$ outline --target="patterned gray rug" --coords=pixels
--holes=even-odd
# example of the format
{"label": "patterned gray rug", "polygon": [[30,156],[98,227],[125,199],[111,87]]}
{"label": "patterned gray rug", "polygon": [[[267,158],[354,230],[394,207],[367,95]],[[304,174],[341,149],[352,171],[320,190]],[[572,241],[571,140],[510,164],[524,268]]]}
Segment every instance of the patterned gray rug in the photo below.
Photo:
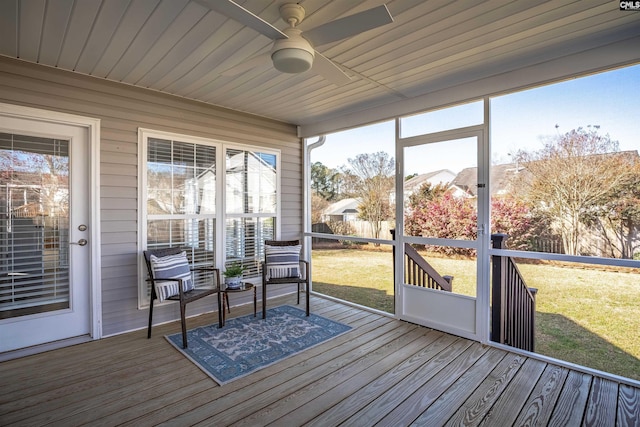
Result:
{"label": "patterned gray rug", "polygon": [[196,328],[188,331],[188,349],[182,349],[182,338],[180,333],[165,336],[168,341],[218,383],[223,385],[336,337],[350,330],[350,326],[313,314],[306,318],[304,310],[287,305],[268,309],[267,318],[263,320],[260,315],[254,319],[253,314],[228,320],[223,328],[218,328],[217,324]]}

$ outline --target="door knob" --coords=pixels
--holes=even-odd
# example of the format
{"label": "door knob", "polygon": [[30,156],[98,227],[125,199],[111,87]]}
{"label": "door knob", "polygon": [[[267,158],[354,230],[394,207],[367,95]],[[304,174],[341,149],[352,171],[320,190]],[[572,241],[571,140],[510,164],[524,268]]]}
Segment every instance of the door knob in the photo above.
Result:
{"label": "door knob", "polygon": [[79,242],[70,242],[70,244],[79,245],[79,246],[83,246],[87,245],[88,241],[85,239],[81,239],[77,241]]}

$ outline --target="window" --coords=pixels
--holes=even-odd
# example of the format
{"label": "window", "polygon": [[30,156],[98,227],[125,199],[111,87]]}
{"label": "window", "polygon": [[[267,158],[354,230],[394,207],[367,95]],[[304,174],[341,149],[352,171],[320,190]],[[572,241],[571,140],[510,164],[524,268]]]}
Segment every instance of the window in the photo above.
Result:
{"label": "window", "polygon": [[69,203],[70,141],[14,134],[0,133],[0,163],[3,172],[0,176],[0,265],[3,273],[0,278],[0,319],[4,319],[70,308],[69,271]]}
{"label": "window", "polygon": [[[184,248],[193,266],[213,264],[221,268],[237,260],[246,266],[250,275],[258,275],[263,252],[264,240],[275,238],[278,213],[278,173],[279,151],[233,146],[220,142],[141,129],[140,134],[140,236],[141,249],[154,249],[177,246]],[[150,291],[144,278],[141,283],[139,299],[140,306],[148,305]],[[141,277],[146,278],[146,267],[140,265]]]}
{"label": "window", "polygon": [[252,275],[259,273],[260,262],[264,254],[264,239],[274,239],[276,222],[277,204],[277,155],[236,149],[227,149],[225,154],[226,168],[226,182],[225,186],[226,194],[226,221],[225,232],[227,264],[234,261],[240,261],[247,269],[247,274]]}

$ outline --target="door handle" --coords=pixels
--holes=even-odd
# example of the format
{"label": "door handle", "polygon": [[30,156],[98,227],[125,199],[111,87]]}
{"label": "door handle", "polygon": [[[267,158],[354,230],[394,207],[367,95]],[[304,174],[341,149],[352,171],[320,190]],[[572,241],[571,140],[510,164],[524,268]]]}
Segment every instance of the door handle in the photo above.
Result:
{"label": "door handle", "polygon": [[87,245],[88,241],[85,239],[81,239],[77,241],[79,242],[70,242],[70,244],[75,245],[83,246]]}

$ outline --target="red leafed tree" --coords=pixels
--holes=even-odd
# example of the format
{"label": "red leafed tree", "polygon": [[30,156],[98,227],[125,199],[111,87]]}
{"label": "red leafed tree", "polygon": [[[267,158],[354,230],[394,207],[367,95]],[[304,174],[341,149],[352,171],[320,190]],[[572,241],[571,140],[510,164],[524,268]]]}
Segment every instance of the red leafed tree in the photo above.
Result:
{"label": "red leafed tree", "polygon": [[491,201],[491,221],[492,233],[506,233],[509,237],[507,242],[509,249],[520,250],[526,250],[531,249],[532,241],[535,237],[544,234],[542,229],[547,225],[543,218],[535,217],[530,206],[522,200],[517,199],[511,196],[493,197]]}
{"label": "red leafed tree", "polygon": [[[405,219],[405,234],[416,236],[469,240],[475,239],[477,235],[477,212],[474,199],[456,197],[450,192],[445,192],[432,198],[414,198],[410,207],[410,212]],[[447,247],[443,246],[430,248],[432,250],[449,254],[471,254],[471,249]]]}
{"label": "red leafed tree", "polygon": [[[467,240],[473,240],[477,238],[477,213],[475,199],[462,197],[455,197],[452,192],[436,188],[421,190],[410,197],[409,208],[405,220],[405,231],[408,235],[417,236]],[[536,233],[536,226],[541,223],[532,215],[531,210],[525,202],[511,197],[492,198],[491,206],[492,212],[492,233],[504,233],[509,235],[509,249],[527,249]],[[471,250],[462,248],[440,247],[433,247],[429,250],[451,254],[472,254]]]}

